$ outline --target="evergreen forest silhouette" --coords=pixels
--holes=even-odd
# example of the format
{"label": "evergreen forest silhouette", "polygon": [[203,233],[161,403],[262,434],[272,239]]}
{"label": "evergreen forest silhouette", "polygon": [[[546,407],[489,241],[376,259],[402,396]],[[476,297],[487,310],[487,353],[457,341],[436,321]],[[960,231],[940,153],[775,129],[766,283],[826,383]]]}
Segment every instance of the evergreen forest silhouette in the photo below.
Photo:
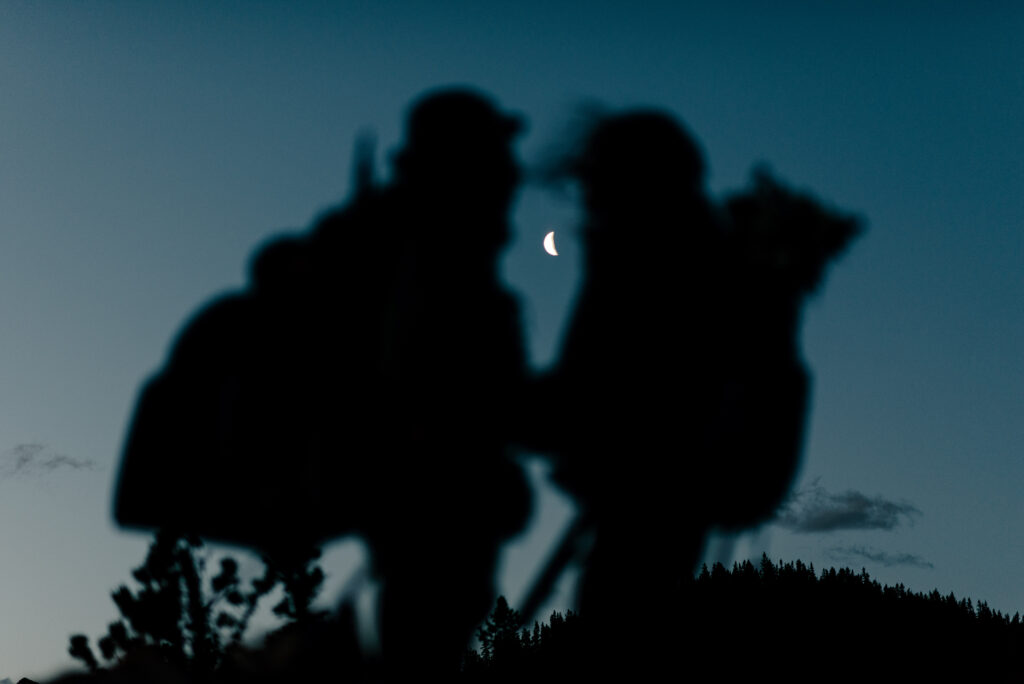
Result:
{"label": "evergreen forest silhouette", "polygon": [[822,673],[867,672],[882,679],[892,666],[929,674],[953,671],[967,664],[973,673],[1001,674],[1018,671],[1024,646],[1024,625],[1019,614],[1009,615],[990,608],[987,603],[940,592],[913,592],[902,585],[882,585],[863,570],[827,568],[816,574],[814,567],[799,561],[774,563],[764,554],[759,562],[734,563],[730,571],[718,562],[689,578],[680,602],[659,607],[673,619],[660,622],[657,628],[670,630],[668,634],[652,634],[652,626],[630,621],[618,626],[618,632],[639,631],[650,644],[670,643],[672,654],[661,654],[648,647],[628,654],[594,652],[592,624],[573,611],[553,613],[547,623],[534,622],[532,628],[520,628],[520,616],[502,597],[480,632],[481,647],[467,655],[462,672],[465,681],[545,681],[575,677],[603,677],[609,665],[627,660],[641,674],[651,659],[662,662],[661,677],[682,679],[697,672],[693,662],[701,662],[720,677],[757,676],[782,667]]}

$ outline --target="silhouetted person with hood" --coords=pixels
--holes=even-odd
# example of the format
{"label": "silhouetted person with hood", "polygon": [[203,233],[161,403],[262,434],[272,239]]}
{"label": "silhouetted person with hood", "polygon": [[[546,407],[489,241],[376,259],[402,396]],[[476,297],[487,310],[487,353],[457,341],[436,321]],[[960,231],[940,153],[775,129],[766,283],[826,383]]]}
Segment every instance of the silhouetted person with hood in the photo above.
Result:
{"label": "silhouetted person with hood", "polygon": [[582,571],[578,599],[581,616],[609,626],[639,619],[663,600],[695,559],[697,529],[693,529],[692,464],[700,462],[715,407],[710,395],[718,359],[720,288],[717,283],[723,234],[704,192],[704,161],[693,140],[671,118],[659,112],[642,111],[607,117],[596,123],[568,170],[581,186],[584,209],[584,280],[556,370],[541,383],[543,400],[561,420],[551,434],[558,483],[577,498],[583,518],[593,531],[593,544]]}
{"label": "silhouetted person with hood", "polygon": [[[537,384],[536,400],[542,415],[557,416],[556,426],[537,436],[533,444],[554,454],[556,481],[576,498],[582,515],[566,545],[590,538],[578,588],[578,610],[593,628],[596,654],[606,652],[600,640],[619,638],[622,624],[651,625],[623,649],[628,654],[660,650],[658,620],[670,619],[685,577],[698,561],[706,533],[714,526],[741,527],[768,519],[786,493],[799,461],[807,396],[807,374],[798,352],[797,329],[800,295],[814,287],[798,287],[792,277],[800,250],[819,278],[824,265],[851,237],[854,223],[833,217],[812,202],[761,183],[752,193],[735,197],[722,212],[706,197],[704,160],[692,137],[666,113],[641,110],[605,116],[596,122],[567,171],[581,186],[584,208],[585,278],[557,367]],[[818,213],[794,232],[787,223],[787,208],[804,202]],[[829,233],[830,249],[805,249],[819,232]]]}

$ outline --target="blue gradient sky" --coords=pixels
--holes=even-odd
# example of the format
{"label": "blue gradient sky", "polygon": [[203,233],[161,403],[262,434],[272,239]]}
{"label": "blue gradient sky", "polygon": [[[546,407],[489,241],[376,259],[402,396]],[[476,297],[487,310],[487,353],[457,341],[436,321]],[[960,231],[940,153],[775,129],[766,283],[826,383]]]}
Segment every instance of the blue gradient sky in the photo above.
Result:
{"label": "blue gradient sky", "polygon": [[[408,100],[430,86],[474,83],[531,119],[519,152],[525,164],[536,164],[585,100],[664,106],[682,117],[706,150],[715,194],[742,186],[753,163],[767,160],[781,177],[867,219],[869,232],[833,270],[824,292],[808,309],[803,340],[814,378],[807,448],[799,485],[908,503],[919,511],[892,529],[799,534],[775,524],[736,540],[715,540],[709,556],[728,560],[750,554],[866,568],[881,581],[972,596],[1010,613],[1024,607],[1022,523],[1024,474],[1024,239],[1024,8],[988,2],[967,10],[952,3],[831,3],[829,10],[778,2],[771,13],[750,3],[717,3],[714,10],[662,4],[562,3],[304,3],[299,10],[280,3],[0,3],[0,9],[0,559],[0,676],[41,678],[73,664],[66,654],[69,633],[99,634],[117,612],[108,595],[143,558],[148,539],[113,527],[109,499],[125,428],[140,382],[161,364],[172,336],[195,308],[214,294],[242,284],[248,255],[261,240],[285,228],[301,228],[346,194],[353,137],[365,127],[377,131],[383,172]],[[504,265],[507,280],[520,294],[535,364],[551,362],[579,274],[572,203],[532,187],[523,191]],[[511,559],[504,586],[514,595],[569,512],[565,501],[546,493],[531,543]],[[336,587],[356,561],[348,546],[339,546],[327,562]],[[544,255],[540,238],[559,229],[560,258]],[[917,565],[883,563],[910,553]]]}

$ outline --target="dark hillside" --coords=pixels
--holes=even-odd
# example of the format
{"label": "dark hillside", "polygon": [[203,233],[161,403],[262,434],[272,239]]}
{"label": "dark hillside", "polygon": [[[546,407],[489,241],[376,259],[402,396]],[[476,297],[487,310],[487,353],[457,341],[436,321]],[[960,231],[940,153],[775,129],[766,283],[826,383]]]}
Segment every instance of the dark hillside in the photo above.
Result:
{"label": "dark hillside", "polygon": [[656,625],[626,624],[620,629],[633,633],[640,629],[650,635],[650,649],[641,653],[596,653],[586,645],[593,642],[586,619],[574,613],[553,615],[549,625],[537,625],[516,635],[499,625],[512,624],[503,598],[482,632],[483,649],[468,656],[463,675],[469,681],[546,681],[568,677],[597,677],[611,668],[627,678],[643,679],[657,672],[686,680],[708,670],[715,678],[793,673],[828,679],[859,675],[886,680],[898,673],[934,674],[964,671],[993,674],[1018,670],[1024,650],[1024,630],[1018,613],[1010,616],[969,598],[909,591],[903,585],[883,586],[864,571],[832,568],[819,572],[799,561],[775,564],[764,555],[757,566],[747,560],[729,570],[720,564],[702,570],[690,583],[682,605],[665,606],[662,619]]}

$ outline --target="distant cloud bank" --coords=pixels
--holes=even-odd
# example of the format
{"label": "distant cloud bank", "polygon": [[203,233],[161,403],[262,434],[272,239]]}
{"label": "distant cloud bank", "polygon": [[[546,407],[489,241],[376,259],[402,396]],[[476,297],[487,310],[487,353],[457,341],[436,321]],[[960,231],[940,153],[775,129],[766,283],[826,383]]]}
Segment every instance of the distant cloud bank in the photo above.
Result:
{"label": "distant cloud bank", "polygon": [[0,457],[0,478],[5,479],[18,476],[47,474],[61,468],[68,468],[74,470],[95,470],[95,463],[88,459],[80,459],[65,455],[48,452],[46,445],[38,443],[26,443],[17,445],[3,453]]}
{"label": "distant cloud bank", "polygon": [[861,557],[888,567],[899,565],[923,568],[934,569],[934,564],[917,555],[905,553],[892,554],[867,547],[857,546],[850,546],[846,547],[834,547],[828,552],[835,558]]}
{"label": "distant cloud bank", "polygon": [[779,510],[775,522],[796,532],[809,533],[820,533],[844,530],[891,530],[921,512],[910,503],[890,501],[881,497],[871,497],[851,489],[841,493],[830,493],[820,486],[815,485],[807,489],[795,492]]}

